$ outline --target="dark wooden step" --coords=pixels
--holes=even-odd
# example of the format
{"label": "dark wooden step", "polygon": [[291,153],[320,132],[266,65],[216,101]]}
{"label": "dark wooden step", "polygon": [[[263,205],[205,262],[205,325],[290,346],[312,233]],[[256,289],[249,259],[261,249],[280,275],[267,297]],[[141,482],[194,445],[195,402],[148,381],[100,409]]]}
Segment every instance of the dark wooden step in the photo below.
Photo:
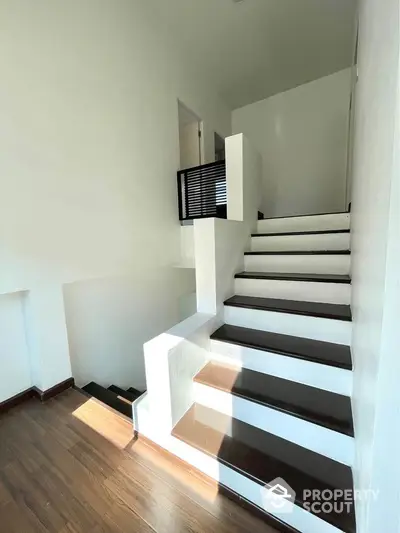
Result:
{"label": "dark wooden step", "polygon": [[[336,489],[353,490],[352,472],[349,467],[233,418],[228,417],[214,410],[195,404],[176,425],[173,431],[174,436],[203,452],[255,482],[263,486],[267,485],[276,478],[283,478],[296,493],[296,505],[304,506],[304,490],[332,490]],[[318,517],[348,533],[355,533],[355,524],[354,505],[352,500],[349,512],[337,513],[317,513]]]}
{"label": "dark wooden step", "polygon": [[350,250],[296,250],[292,251],[288,250],[282,251],[247,251],[244,255],[277,255],[310,255],[350,255]]}
{"label": "dark wooden step", "polygon": [[211,335],[211,338],[219,341],[291,357],[331,366],[348,370],[352,370],[351,352],[348,346],[319,341],[292,336],[268,332],[230,325],[224,325]]}
{"label": "dark wooden step", "polygon": [[346,435],[354,436],[351,403],[349,397],[327,391],[244,368],[240,369],[215,362],[209,362],[194,378],[195,382],[227,392],[239,397],[282,412]]}
{"label": "dark wooden step", "polygon": [[252,237],[267,237],[286,236],[309,235],[320,235],[324,234],[328,235],[333,234],[337,234],[350,233],[350,229],[342,229],[338,230],[327,230],[293,231],[289,232],[267,233],[256,233],[252,234]]}
{"label": "dark wooden step", "polygon": [[134,400],[135,400],[141,396],[145,392],[142,392],[132,387],[128,388],[130,389],[127,389],[128,392],[135,396]]}
{"label": "dark wooden step", "polygon": [[346,210],[348,211],[341,211],[316,213],[306,214],[288,215],[284,216],[268,217],[264,220],[275,220],[284,219],[301,218],[316,217],[328,215],[339,215],[344,214],[348,215],[350,211]]}
{"label": "dark wooden step", "polygon": [[228,306],[268,311],[309,316],[346,321],[352,321],[350,305],[345,305],[333,304],[298,301],[279,299],[244,296],[235,295],[224,302]]}
{"label": "dark wooden step", "polygon": [[121,397],[132,403],[132,402],[136,400],[137,396],[133,393],[128,390],[125,390],[117,386],[113,385],[111,385],[108,389],[116,394]]}
{"label": "dark wooden step", "polygon": [[235,278],[244,279],[278,280],[283,281],[290,281],[330,283],[351,284],[351,279],[348,275],[326,274],[296,273],[287,273],[265,272],[245,272],[247,271],[235,274]]}
{"label": "dark wooden step", "polygon": [[82,390],[94,397],[100,401],[124,415],[132,419],[132,407],[130,403],[118,398],[118,395],[111,391],[94,382],[90,382],[90,383],[83,387]]}

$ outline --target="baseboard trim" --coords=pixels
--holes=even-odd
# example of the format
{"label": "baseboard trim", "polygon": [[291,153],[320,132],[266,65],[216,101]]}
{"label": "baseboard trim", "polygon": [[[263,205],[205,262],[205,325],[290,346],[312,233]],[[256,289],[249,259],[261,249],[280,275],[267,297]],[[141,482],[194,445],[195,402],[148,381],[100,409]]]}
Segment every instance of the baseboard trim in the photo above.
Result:
{"label": "baseboard trim", "polygon": [[0,403],[0,414],[1,414],[27,401],[35,396],[35,392],[32,387]]}
{"label": "baseboard trim", "polygon": [[62,382],[57,384],[49,389],[42,391],[36,387],[33,387],[35,394],[40,400],[40,401],[44,402],[65,391],[74,386],[74,378],[69,378]]}
{"label": "baseboard trim", "polygon": [[147,437],[134,430],[134,439],[139,441],[151,448],[162,455],[171,462],[192,472],[198,478],[209,485],[218,487],[219,493],[223,495],[264,522],[266,524],[280,533],[300,533],[295,529],[271,515],[267,513],[253,503],[241,496],[224,485],[217,482],[192,465],[179,458]]}
{"label": "baseboard trim", "polygon": [[46,401],[74,386],[74,378],[68,378],[68,379],[44,391],[43,391],[36,387],[32,387],[0,403],[0,414],[4,413],[17,406],[27,401],[32,398],[38,399],[42,402]]}

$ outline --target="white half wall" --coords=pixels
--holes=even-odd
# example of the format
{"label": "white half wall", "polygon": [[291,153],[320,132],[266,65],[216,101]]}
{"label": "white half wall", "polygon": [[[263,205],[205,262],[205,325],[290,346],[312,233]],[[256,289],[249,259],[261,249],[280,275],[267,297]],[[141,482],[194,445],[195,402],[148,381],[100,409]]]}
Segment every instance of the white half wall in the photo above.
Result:
{"label": "white half wall", "polygon": [[275,217],[345,211],[347,151],[351,81],[351,69],[347,69],[236,110],[232,113],[232,125],[233,133],[243,133],[257,149],[263,158],[263,202],[262,207],[265,217]]}
{"label": "white half wall", "polygon": [[33,385],[44,391],[72,376],[70,357],[62,287],[57,284],[46,283],[26,293],[24,304],[25,331],[29,353],[32,379]]}
{"label": "white half wall", "polygon": [[400,445],[399,407],[400,403],[399,312],[400,290],[399,282],[400,244],[400,181],[399,82],[399,1],[361,0],[360,5],[359,52],[358,70],[359,74],[356,93],[355,132],[353,165],[354,169],[352,197],[352,301],[353,323],[352,355],[354,364],[353,408],[356,440],[355,485],[357,489],[380,491],[378,497],[357,502],[357,530],[361,533],[375,533],[385,524],[387,530],[398,531],[400,522],[399,506],[400,496],[399,482],[400,472],[399,462],[396,458]]}
{"label": "white half wall", "polygon": [[194,303],[185,299],[194,300],[192,292],[195,285],[194,269],[160,268],[154,267],[144,272],[138,267],[136,276],[99,279],[64,285],[64,296],[73,376],[80,387],[93,380],[105,387],[115,384],[123,388],[134,387],[139,390],[146,390],[143,348],[144,343],[175,325],[196,311]]}
{"label": "white half wall", "polygon": [[[76,311],[80,305],[87,315],[82,323],[68,330],[70,344],[74,346],[73,358],[88,358],[99,366],[108,366],[114,353],[110,345],[117,346],[118,357],[125,357],[119,368],[121,380],[125,379],[126,368],[142,368],[140,383],[144,382],[141,345],[148,335],[152,336],[171,326],[175,316],[172,311],[181,295],[178,282],[170,284],[175,290],[154,292],[153,277],[145,274],[157,267],[157,287],[171,282],[171,267],[180,261],[180,230],[177,205],[176,172],[179,166],[178,98],[204,120],[210,154],[214,130],[226,136],[231,132],[231,113],[213,90],[212,83],[172,41],[167,28],[155,23],[145,2],[138,0],[67,2],[60,0],[7,0],[0,3],[0,69],[7,82],[0,85],[0,138],[2,149],[0,161],[0,294],[20,290],[44,292],[34,297],[55,302],[65,284],[87,282],[90,288],[79,284],[68,298],[68,306]],[[65,324],[64,309],[60,305],[58,319],[53,317],[55,306],[37,305],[32,313],[41,312],[37,320],[32,316],[31,329],[40,323],[35,335],[49,348],[54,340],[53,322]],[[128,316],[136,319],[131,333],[126,333],[127,324],[120,328],[117,319],[107,323],[110,314],[123,310],[114,297],[123,293],[124,283],[126,294],[131,294],[135,286],[140,296],[132,298],[127,309]],[[69,345],[64,338],[62,350],[52,352],[52,363],[61,370],[56,379],[68,379],[68,365],[63,359]],[[142,301],[152,304],[151,322],[155,327],[148,327],[149,313],[142,311]],[[106,330],[110,339],[106,349],[96,350]],[[142,332],[128,348],[127,340],[133,338],[133,331]],[[33,361],[34,368],[40,368],[40,362]],[[98,300],[104,305],[103,310],[97,307]],[[187,294],[194,291],[194,282]],[[127,360],[137,358],[136,364]]]}
{"label": "white half wall", "polygon": [[[147,387],[146,401],[157,432],[169,435],[173,427],[191,406],[194,401],[194,376],[206,364],[210,341],[210,335],[223,323],[220,316],[197,313],[184,321],[148,342],[144,346]],[[136,427],[141,432],[139,419]],[[135,404],[133,404],[133,412],[136,420],[135,411]]]}
{"label": "white half wall", "polygon": [[23,303],[26,296],[25,292],[17,292],[12,294],[0,295],[0,403],[5,400],[31,387],[32,383],[28,350],[25,333],[23,307]]}

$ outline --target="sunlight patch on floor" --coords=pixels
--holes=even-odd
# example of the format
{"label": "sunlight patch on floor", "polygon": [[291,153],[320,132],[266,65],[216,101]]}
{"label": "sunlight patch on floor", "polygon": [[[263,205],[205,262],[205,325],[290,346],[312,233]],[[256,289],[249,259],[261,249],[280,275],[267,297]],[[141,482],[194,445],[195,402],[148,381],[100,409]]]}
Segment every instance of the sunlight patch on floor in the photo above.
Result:
{"label": "sunlight patch on floor", "polygon": [[144,466],[156,473],[161,470],[180,484],[184,490],[195,492],[196,496],[207,502],[217,505],[219,493],[218,483],[204,478],[188,464],[182,463],[171,454],[171,458],[142,441],[134,438],[132,422],[124,419],[95,398],[90,398],[72,412],[73,416],[119,449],[124,450],[131,456],[123,461],[126,471],[130,471],[129,464],[136,460],[140,462],[142,457]]}
{"label": "sunlight patch on floor", "polygon": [[134,442],[127,448],[131,453],[142,457],[158,470],[162,470],[167,474],[172,477],[190,491],[196,492],[202,499],[211,503],[216,504],[216,499],[219,495],[219,490],[218,483],[212,480],[207,481],[206,479],[189,465],[180,460],[171,454],[171,459],[142,441],[139,440]]}
{"label": "sunlight patch on floor", "polygon": [[75,410],[72,414],[74,417],[89,427],[120,449],[125,449],[131,442],[133,438],[133,432],[132,423],[124,419],[116,413],[109,409],[94,398],[91,398]]}

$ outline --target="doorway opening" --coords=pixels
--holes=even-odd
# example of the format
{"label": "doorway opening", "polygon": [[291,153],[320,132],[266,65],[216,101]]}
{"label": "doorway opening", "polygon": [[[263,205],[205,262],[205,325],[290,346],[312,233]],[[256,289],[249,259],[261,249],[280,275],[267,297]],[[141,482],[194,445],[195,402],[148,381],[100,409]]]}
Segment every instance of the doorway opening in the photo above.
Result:
{"label": "doorway opening", "polygon": [[182,170],[202,165],[203,161],[202,132],[202,121],[197,115],[181,102],[178,100],[179,135],[180,157],[180,169]]}
{"label": "doorway opening", "polygon": [[349,113],[347,147],[346,185],[345,199],[346,203],[346,210],[351,211],[351,200],[353,169],[354,144],[355,130],[355,108],[356,88],[358,80],[358,58],[359,36],[359,24],[357,19],[355,42],[354,47],[353,63],[351,69],[351,87],[349,109]]}
{"label": "doorway opening", "polygon": [[215,132],[214,134],[215,154],[215,161],[221,161],[225,160],[225,142],[224,138],[223,138]]}

